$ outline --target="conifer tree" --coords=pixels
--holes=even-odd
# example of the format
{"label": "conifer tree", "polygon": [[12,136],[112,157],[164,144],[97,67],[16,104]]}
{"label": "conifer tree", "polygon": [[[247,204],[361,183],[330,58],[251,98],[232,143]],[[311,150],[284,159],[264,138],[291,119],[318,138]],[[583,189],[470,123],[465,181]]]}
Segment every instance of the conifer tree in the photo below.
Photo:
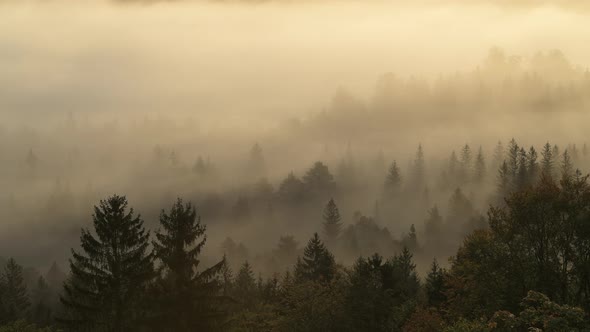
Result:
{"label": "conifer tree", "polygon": [[251,266],[248,261],[245,261],[243,265],[241,266],[235,279],[235,299],[241,302],[247,306],[252,305],[256,299],[256,294],[257,288],[256,279],[253,271]]}
{"label": "conifer tree", "polygon": [[561,167],[561,175],[562,181],[569,180],[574,174],[574,166],[572,161],[568,150],[566,149],[563,154],[562,156]]}
{"label": "conifer tree", "polygon": [[416,153],[415,159],[413,165],[413,170],[412,174],[413,178],[413,184],[418,193],[420,193],[424,184],[425,178],[424,180],[425,174],[425,168],[424,153],[423,148],[421,144],[419,144]]}
{"label": "conifer tree", "polygon": [[295,268],[295,275],[298,281],[329,281],[335,276],[335,263],[334,256],[328,250],[320,239],[317,233],[314,233],[314,236],[309,241],[304,250],[303,258],[298,258]]}
{"label": "conifer tree", "polygon": [[505,153],[503,145],[501,141],[498,141],[498,142],[494,150],[493,157],[493,164],[491,168],[494,169],[500,167],[500,166],[505,159]]}
{"label": "conifer tree", "polygon": [[477,183],[481,183],[485,180],[486,171],[485,158],[483,152],[482,147],[480,146],[476,157],[474,169],[474,178]]}
{"label": "conifer tree", "polygon": [[402,181],[401,177],[400,170],[395,160],[389,168],[388,173],[385,180],[384,187],[384,196],[389,199],[396,197],[400,193],[401,189],[401,181]]}
{"label": "conifer tree", "polygon": [[325,236],[327,242],[332,243],[337,239],[340,234],[342,226],[340,214],[337,206],[333,198],[329,200],[329,201],[325,207],[323,214],[324,224],[323,222]]}
{"label": "conifer tree", "polygon": [[184,204],[179,197],[168,213],[163,210],[160,215],[160,224],[163,229],[156,231],[156,239],[153,243],[156,257],[160,263],[159,269],[160,275],[156,283],[158,320],[166,323],[165,328],[175,331],[190,331],[200,328],[209,329],[215,323],[210,321],[218,314],[212,304],[217,296],[220,286],[215,278],[224,264],[223,260],[209,268],[199,271],[200,260],[199,256],[206,242],[206,226],[202,224],[193,205],[189,203]]}
{"label": "conifer tree", "polygon": [[461,170],[462,182],[468,182],[471,176],[472,166],[472,154],[471,149],[468,144],[467,145],[466,143],[461,152]]}
{"label": "conifer tree", "polygon": [[264,157],[262,149],[258,143],[255,143],[253,147],[251,148],[250,152],[250,156],[248,167],[251,176],[258,177],[266,175],[266,166]]}
{"label": "conifer tree", "polygon": [[505,160],[501,165],[498,171],[498,194],[500,199],[503,199],[512,189],[512,185],[509,167],[508,168],[508,164]]}
{"label": "conifer tree", "polygon": [[4,317],[0,317],[0,323],[4,323],[11,322],[16,320],[23,319],[27,316],[30,305],[26,286],[23,275],[23,268],[12,258],[10,258],[4,267],[4,271],[0,277],[0,304],[4,313]]}
{"label": "conifer tree", "polygon": [[528,182],[528,172],[527,165],[528,167],[527,161],[528,157],[526,151],[522,148],[521,147],[518,153],[518,171],[516,177],[516,184],[518,189],[520,189],[526,186]]}
{"label": "conifer tree", "polygon": [[39,326],[47,326],[52,323],[53,307],[54,306],[53,299],[53,295],[49,286],[45,280],[41,275],[37,281],[37,285],[32,294],[32,304],[31,317],[33,322]]}
{"label": "conifer tree", "polygon": [[459,161],[454,150],[453,150],[450,157],[449,158],[449,163],[448,167],[449,167],[448,173],[451,179],[452,183],[452,185],[456,185],[458,180],[457,178],[459,171]]}
{"label": "conifer tree", "polygon": [[335,188],[336,184],[335,184],[333,176],[330,172],[327,166],[323,163],[318,161],[307,171],[303,178],[303,181],[307,192],[317,197],[322,195],[331,193]]}
{"label": "conifer tree", "polygon": [[532,145],[529,150],[529,152],[527,156],[527,173],[528,179],[527,183],[530,185],[534,185],[537,181],[539,176],[539,166],[537,160],[538,156],[536,151],[534,147]]}
{"label": "conifer tree", "polygon": [[509,173],[509,177],[510,175],[511,179],[516,180],[519,169],[519,162],[520,148],[516,142],[514,138],[509,142],[508,151],[508,158],[507,162]]}
{"label": "conifer tree", "polygon": [[72,249],[72,257],[70,261],[71,277],[64,287],[64,291],[61,301],[67,310],[66,316],[59,320],[75,330],[89,330],[96,329],[118,332],[134,330],[142,323],[142,300],[147,285],[154,278],[153,259],[152,254],[148,252],[149,234],[144,228],[143,221],[139,215],[135,216],[132,208],[128,210],[128,203],[126,197],[115,195],[101,202],[94,208],[93,223],[96,235],[83,228],[81,238],[82,253]]}
{"label": "conifer tree", "polygon": [[553,168],[554,168],[553,158],[551,145],[548,142],[544,145],[542,153],[541,151],[542,158],[541,165],[541,172],[543,176],[548,177],[552,177],[554,172]]}
{"label": "conifer tree", "polygon": [[446,299],[445,293],[444,278],[446,271],[439,266],[435,257],[432,263],[431,268],[426,278],[426,282],[425,287],[426,291],[427,299],[429,306],[436,307],[440,306]]}
{"label": "conifer tree", "polygon": [[430,244],[436,246],[437,243],[431,243],[434,242],[438,242],[437,240],[443,237],[442,231],[443,223],[443,219],[441,215],[437,206],[436,205],[428,211],[428,218],[425,222],[425,232],[426,240]]}

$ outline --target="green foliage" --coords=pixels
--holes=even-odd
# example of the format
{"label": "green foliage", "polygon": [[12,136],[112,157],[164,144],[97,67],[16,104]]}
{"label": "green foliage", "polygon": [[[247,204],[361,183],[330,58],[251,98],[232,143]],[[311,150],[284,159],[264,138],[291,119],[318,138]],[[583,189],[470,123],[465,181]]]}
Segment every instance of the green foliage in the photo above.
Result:
{"label": "green foliage", "polygon": [[101,202],[94,210],[93,220],[96,236],[86,229],[82,229],[81,242],[82,253],[72,250],[73,257],[70,261],[71,277],[64,287],[64,293],[61,300],[67,311],[60,321],[75,330],[93,330],[97,329],[117,331],[129,331],[141,324],[143,314],[141,308],[146,287],[154,275],[152,255],[147,252],[149,242],[149,233],[144,230],[142,218],[134,216],[133,209],[127,210],[128,203],[125,197],[115,195]]}
{"label": "green foliage", "polygon": [[0,323],[5,323],[25,318],[27,316],[30,303],[27,293],[27,290],[23,276],[23,268],[12,258],[10,258],[4,267],[3,273],[0,276],[0,315]]}
{"label": "green foliage", "polygon": [[330,199],[325,208],[324,209],[323,217],[324,221],[323,225],[326,238],[329,243],[333,243],[337,239],[340,234],[342,226],[340,214],[337,206],[334,199]]}
{"label": "green foliage", "polygon": [[295,275],[298,281],[330,281],[334,276],[336,272],[336,269],[334,257],[328,250],[320,239],[317,233],[315,233],[308,243],[304,250],[303,258],[298,258],[295,268]]}
{"label": "green foliage", "polygon": [[202,225],[194,207],[191,203],[183,204],[182,200],[178,199],[168,213],[162,211],[160,215],[160,224],[163,229],[156,232],[157,241],[153,242],[154,250],[159,263],[159,276],[152,289],[155,300],[151,326],[159,326],[159,330],[182,331],[191,331],[198,328],[203,329],[208,329],[215,325],[219,314],[213,305],[221,287],[216,277],[225,263],[222,261],[202,271],[199,271],[200,260],[199,255],[206,242],[206,227]]}

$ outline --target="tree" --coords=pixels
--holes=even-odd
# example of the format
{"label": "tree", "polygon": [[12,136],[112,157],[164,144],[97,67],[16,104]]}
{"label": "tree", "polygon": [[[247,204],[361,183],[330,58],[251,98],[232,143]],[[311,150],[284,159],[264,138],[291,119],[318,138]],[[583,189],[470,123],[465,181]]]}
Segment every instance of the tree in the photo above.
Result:
{"label": "tree", "polygon": [[501,141],[498,141],[498,142],[494,150],[493,157],[493,168],[498,168],[501,164],[505,159],[505,153],[503,145]]}
{"label": "tree", "polygon": [[503,161],[498,171],[498,192],[499,200],[503,200],[504,197],[511,191],[512,187],[510,172],[507,161]]}
{"label": "tree", "polygon": [[574,168],[573,163],[569,154],[568,150],[566,149],[563,154],[562,158],[561,167],[561,177],[562,181],[571,179],[571,178],[574,174]]}
{"label": "tree", "polygon": [[256,280],[251,266],[246,260],[239,270],[234,282],[235,289],[234,291],[235,299],[242,302],[242,303],[246,308],[251,307],[254,303],[256,299],[256,293],[257,289]]}
{"label": "tree", "polygon": [[462,148],[461,155],[461,168],[462,172],[461,176],[463,177],[462,182],[468,181],[471,176],[472,166],[472,154],[471,149],[468,144],[464,144],[466,145]]}
{"label": "tree", "polygon": [[528,176],[527,184],[530,185],[534,185],[537,181],[539,177],[539,166],[537,160],[538,156],[536,151],[532,145],[529,150],[529,152],[527,156],[527,178]]}
{"label": "tree", "polygon": [[521,147],[518,153],[518,170],[516,176],[516,184],[518,189],[521,189],[525,187],[528,183],[528,178],[529,176],[527,166],[527,161],[528,157],[526,151],[522,148]]}
{"label": "tree", "polygon": [[428,211],[428,217],[425,223],[425,234],[426,240],[428,245],[432,247],[438,247],[441,241],[444,237],[443,230],[443,219],[441,215],[437,206],[436,205]]}
{"label": "tree", "polygon": [[407,247],[415,251],[418,247],[418,243],[416,230],[414,224],[411,224],[409,233],[405,236],[403,240],[403,244]]}
{"label": "tree", "polygon": [[143,221],[139,215],[135,216],[132,208],[128,210],[128,203],[126,197],[114,195],[105,200],[101,200],[99,206],[94,206],[93,223],[96,235],[92,234],[88,229],[83,229],[81,237],[81,252],[72,249],[72,256],[70,260],[71,278],[64,286],[64,292],[61,301],[67,310],[66,316],[59,320],[77,330],[83,330],[99,328],[117,332],[135,329],[142,321],[142,299],[147,285],[154,278],[153,255],[147,251],[149,244],[149,233],[144,229]]}
{"label": "tree", "polygon": [[340,214],[337,206],[334,199],[330,199],[325,208],[323,215],[324,223],[323,223],[326,239],[329,243],[333,243],[337,239],[340,234],[342,226]]}
{"label": "tree", "polygon": [[200,261],[199,256],[206,242],[206,226],[202,224],[194,206],[190,202],[186,204],[179,198],[173,205],[169,212],[162,210],[160,217],[160,225],[163,229],[156,232],[156,241],[152,241],[156,257],[160,263],[159,269],[159,277],[155,286],[156,300],[157,304],[155,321],[163,324],[160,329],[175,331],[191,331],[198,328],[208,329],[215,324],[215,320],[219,315],[213,303],[216,298],[221,287],[215,277],[220,271],[224,261],[220,262],[199,272]]}
{"label": "tree", "polygon": [[277,194],[280,201],[288,205],[295,205],[301,203],[305,197],[304,188],[304,184],[299,178],[295,176],[293,172],[290,172],[287,177],[283,180],[279,186]]}
{"label": "tree", "polygon": [[266,172],[266,166],[264,157],[262,149],[258,143],[255,143],[253,147],[251,148],[249,158],[248,169],[251,176],[257,177],[264,176]]}
{"label": "tree", "polygon": [[417,192],[421,194],[422,187],[424,186],[425,178],[425,168],[424,153],[423,148],[420,143],[417,149],[412,171],[412,184]]}
{"label": "tree", "polygon": [[25,318],[28,312],[30,304],[23,275],[23,268],[12,258],[10,258],[5,265],[4,270],[0,278],[0,304],[3,308],[4,313],[4,317],[0,317],[0,324],[4,319],[4,322],[10,322]]}
{"label": "tree", "polygon": [[426,278],[425,287],[428,305],[434,307],[439,307],[442,303],[446,301],[445,288],[444,280],[446,272],[446,270],[441,268],[438,264],[435,258],[432,263],[431,268]]}
{"label": "tree", "polygon": [[400,170],[395,160],[389,168],[388,173],[385,180],[384,187],[384,196],[390,199],[394,198],[400,193],[401,189],[401,184],[402,180],[401,177]]}
{"label": "tree", "polygon": [[509,173],[508,173],[511,178],[511,179],[515,179],[517,176],[519,168],[519,162],[520,148],[516,142],[514,138],[513,137],[509,143],[508,150],[508,158],[507,162]]}
{"label": "tree", "polygon": [[482,147],[480,146],[476,157],[474,169],[474,176],[475,182],[481,184],[485,178],[486,172],[485,158],[483,152]]}
{"label": "tree", "polygon": [[551,145],[548,142],[544,145],[542,153],[541,151],[542,158],[541,165],[541,172],[543,176],[548,177],[552,177],[554,170],[553,158]]}
{"label": "tree", "polygon": [[326,165],[318,161],[307,171],[303,178],[303,182],[307,191],[315,197],[321,198],[323,195],[331,193],[334,191],[336,185],[334,181],[333,177]]}
{"label": "tree", "polygon": [[41,275],[38,279],[37,285],[32,294],[32,303],[31,318],[34,323],[41,327],[47,326],[51,324],[53,319],[53,309],[54,305],[53,300],[53,295],[49,286],[45,280]]}
{"label": "tree", "polygon": [[325,281],[330,281],[334,276],[336,271],[334,256],[328,250],[320,239],[317,233],[314,233],[314,235],[309,241],[307,245],[304,249],[304,253],[303,258],[298,258],[295,268],[295,275],[298,280]]}

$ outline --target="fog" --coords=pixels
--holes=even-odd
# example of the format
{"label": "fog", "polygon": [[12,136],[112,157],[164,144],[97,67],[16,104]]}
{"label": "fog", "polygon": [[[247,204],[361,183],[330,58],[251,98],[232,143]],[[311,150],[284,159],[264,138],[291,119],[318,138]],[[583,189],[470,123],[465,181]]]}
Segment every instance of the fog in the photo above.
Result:
{"label": "fog", "polygon": [[[503,3],[452,1],[391,2],[381,1],[252,1],[4,1],[0,4],[0,256],[15,256],[21,263],[43,269],[56,260],[63,264],[78,241],[80,227],[90,227],[93,204],[113,193],[125,194],[150,227],[155,229],[160,208],[168,209],[177,196],[193,201],[202,212],[203,222],[208,225],[207,254],[216,258],[224,252],[219,248],[227,236],[244,245],[260,271],[273,272],[265,262],[281,235],[293,234],[301,247],[314,231],[321,231],[322,206],[333,195],[339,203],[345,226],[355,224],[354,211],[375,217],[388,165],[395,159],[407,181],[418,144],[424,147],[429,198],[423,201],[423,186],[408,190],[415,195],[401,212],[386,212],[378,226],[387,228],[398,250],[412,223],[421,235],[428,210],[435,204],[445,211],[456,185],[441,185],[440,175],[454,149],[458,155],[465,144],[470,144],[474,157],[480,145],[489,164],[485,183],[460,185],[480,215],[494,202],[497,168],[492,156],[498,140],[506,146],[513,136],[523,147],[536,146],[538,152],[548,140],[564,149],[575,144],[581,152],[588,130],[590,36],[589,11],[577,1]],[[265,178],[274,189],[267,195],[274,195],[290,172],[301,178],[316,160],[327,164],[340,189],[320,195],[302,205],[276,203],[277,197],[261,198],[260,179]],[[264,164],[252,166],[252,146],[261,146]],[[240,199],[246,197],[251,203],[246,217],[240,213]],[[358,183],[346,183],[352,176],[343,167],[353,165]],[[277,204],[270,215],[264,208],[265,199]],[[424,251],[424,261],[431,261],[435,247]],[[457,223],[454,241],[457,246],[463,233]],[[442,261],[453,252],[454,245],[441,251]],[[587,160],[581,157],[576,166],[586,170]],[[347,263],[360,252],[342,254]]]}

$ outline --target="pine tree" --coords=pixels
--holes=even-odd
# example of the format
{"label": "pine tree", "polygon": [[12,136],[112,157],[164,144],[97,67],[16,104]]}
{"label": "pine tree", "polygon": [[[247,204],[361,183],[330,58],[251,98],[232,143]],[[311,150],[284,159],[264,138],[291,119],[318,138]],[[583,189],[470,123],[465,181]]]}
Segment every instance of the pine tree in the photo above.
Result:
{"label": "pine tree", "polygon": [[106,200],[101,200],[99,206],[94,207],[93,221],[96,237],[87,229],[82,229],[81,242],[82,253],[72,249],[73,256],[70,260],[71,277],[64,287],[64,292],[61,301],[67,310],[67,315],[59,320],[77,330],[100,329],[118,332],[133,330],[141,323],[141,315],[142,300],[147,284],[154,278],[153,257],[148,251],[149,233],[143,228],[143,220],[138,216],[134,216],[134,209],[129,209],[126,197],[114,195]]}
{"label": "pine tree", "polygon": [[509,167],[508,168],[508,164],[505,160],[501,165],[498,171],[498,193],[501,199],[503,199],[512,189],[512,185]]}
{"label": "pine tree", "polygon": [[413,255],[407,247],[404,247],[401,254],[395,256],[392,261],[394,273],[393,277],[396,282],[393,293],[397,301],[401,301],[404,302],[408,300],[414,299],[417,295],[420,288],[420,283],[416,271],[416,266],[413,260]]}
{"label": "pine tree", "polygon": [[36,288],[33,290],[32,297],[32,304],[31,317],[33,322],[39,326],[47,326],[51,324],[53,319],[53,295],[49,286],[43,277],[39,277]]}
{"label": "pine tree", "polygon": [[334,199],[330,199],[325,208],[323,214],[324,224],[323,222],[325,237],[326,235],[326,241],[330,243],[334,243],[339,236],[341,231],[342,226],[340,214],[337,206]]}
{"label": "pine tree", "polygon": [[412,250],[416,250],[418,247],[418,243],[416,230],[414,224],[411,224],[409,233],[406,236],[403,241],[404,245],[408,248]]}
{"label": "pine tree", "polygon": [[527,175],[528,179],[527,182],[529,185],[533,185],[537,182],[539,175],[539,166],[537,160],[538,156],[536,151],[534,147],[532,145],[529,150],[529,152],[527,156]]}
{"label": "pine tree", "polygon": [[561,175],[562,181],[567,181],[573,177],[574,173],[574,166],[569,153],[567,149],[566,149],[563,154],[561,164]]}
{"label": "pine tree", "polygon": [[6,264],[0,279],[1,289],[2,287],[1,293],[0,304],[3,308],[4,313],[4,317],[0,317],[0,323],[5,323],[25,318],[28,312],[30,306],[30,302],[28,297],[27,290],[23,275],[23,268],[11,257]]}
{"label": "pine tree", "polygon": [[303,258],[298,258],[295,268],[295,275],[298,280],[303,281],[307,280],[312,281],[329,281],[335,276],[335,262],[334,257],[328,250],[320,239],[317,233],[314,233],[314,235],[309,241],[304,250]]}
{"label": "pine tree", "polygon": [[483,152],[482,147],[480,146],[476,157],[474,169],[474,178],[477,183],[481,183],[485,180],[486,171],[485,158]]}
{"label": "pine tree", "polygon": [[426,282],[425,286],[428,304],[430,306],[435,307],[439,307],[446,300],[445,291],[444,279],[446,271],[439,266],[435,257],[432,263],[431,268],[426,278]]}
{"label": "pine tree", "polygon": [[516,184],[518,189],[524,188],[527,185],[528,181],[528,176],[527,161],[528,157],[526,152],[524,148],[520,148],[518,155],[518,171],[516,177]]}
{"label": "pine tree", "polygon": [[335,189],[335,183],[332,175],[326,165],[318,161],[307,171],[303,178],[303,180],[306,190],[313,195],[320,195],[330,193]]}
{"label": "pine tree", "polygon": [[266,166],[264,157],[262,149],[258,143],[255,143],[253,147],[251,148],[250,152],[248,168],[251,176],[258,177],[266,175]]}
{"label": "pine tree", "polygon": [[498,168],[501,165],[505,158],[505,153],[503,145],[501,141],[498,141],[498,142],[494,150],[493,157],[493,162],[492,169]]}
{"label": "pine tree", "polygon": [[472,166],[472,154],[471,149],[467,143],[463,148],[461,152],[461,173],[462,181],[460,182],[467,182],[471,178]]}
{"label": "pine tree", "polygon": [[548,142],[544,145],[542,153],[541,151],[542,158],[541,165],[541,173],[543,176],[551,178],[553,176],[554,170],[554,165],[553,160],[554,160],[551,146]]}
{"label": "pine tree", "polygon": [[518,177],[517,176],[519,169],[519,161],[520,149],[514,138],[509,142],[508,153],[508,158],[507,162],[509,173],[508,173],[510,177],[514,180]]}
{"label": "pine tree", "polygon": [[158,321],[166,323],[166,328],[176,331],[190,331],[200,328],[209,328],[215,323],[210,321],[218,315],[212,303],[215,299],[220,288],[216,278],[224,263],[222,261],[202,271],[199,271],[199,256],[206,242],[206,226],[202,224],[192,203],[185,204],[179,197],[168,213],[163,210],[160,215],[160,224],[163,229],[156,232],[156,239],[153,243],[156,257],[161,263],[159,270],[160,274],[156,284]]}
{"label": "pine tree", "polygon": [[442,234],[443,220],[441,215],[437,206],[436,205],[428,211],[428,218],[425,222],[425,231],[426,241],[431,245],[436,246],[437,242],[445,235]]}
{"label": "pine tree", "polygon": [[256,295],[257,287],[255,276],[251,266],[246,260],[239,270],[237,275],[235,279],[235,289],[234,293],[235,299],[242,302],[247,308],[254,303],[256,299]]}
{"label": "pine tree", "polygon": [[384,187],[384,194],[385,198],[391,199],[396,197],[400,193],[401,189],[401,184],[402,180],[401,177],[400,170],[395,160],[393,162],[389,168],[388,173],[385,180]]}
{"label": "pine tree", "polygon": [[419,144],[416,153],[415,159],[412,166],[412,185],[416,191],[416,193],[421,194],[423,187],[425,183],[425,168],[424,153],[423,148],[421,144]]}

